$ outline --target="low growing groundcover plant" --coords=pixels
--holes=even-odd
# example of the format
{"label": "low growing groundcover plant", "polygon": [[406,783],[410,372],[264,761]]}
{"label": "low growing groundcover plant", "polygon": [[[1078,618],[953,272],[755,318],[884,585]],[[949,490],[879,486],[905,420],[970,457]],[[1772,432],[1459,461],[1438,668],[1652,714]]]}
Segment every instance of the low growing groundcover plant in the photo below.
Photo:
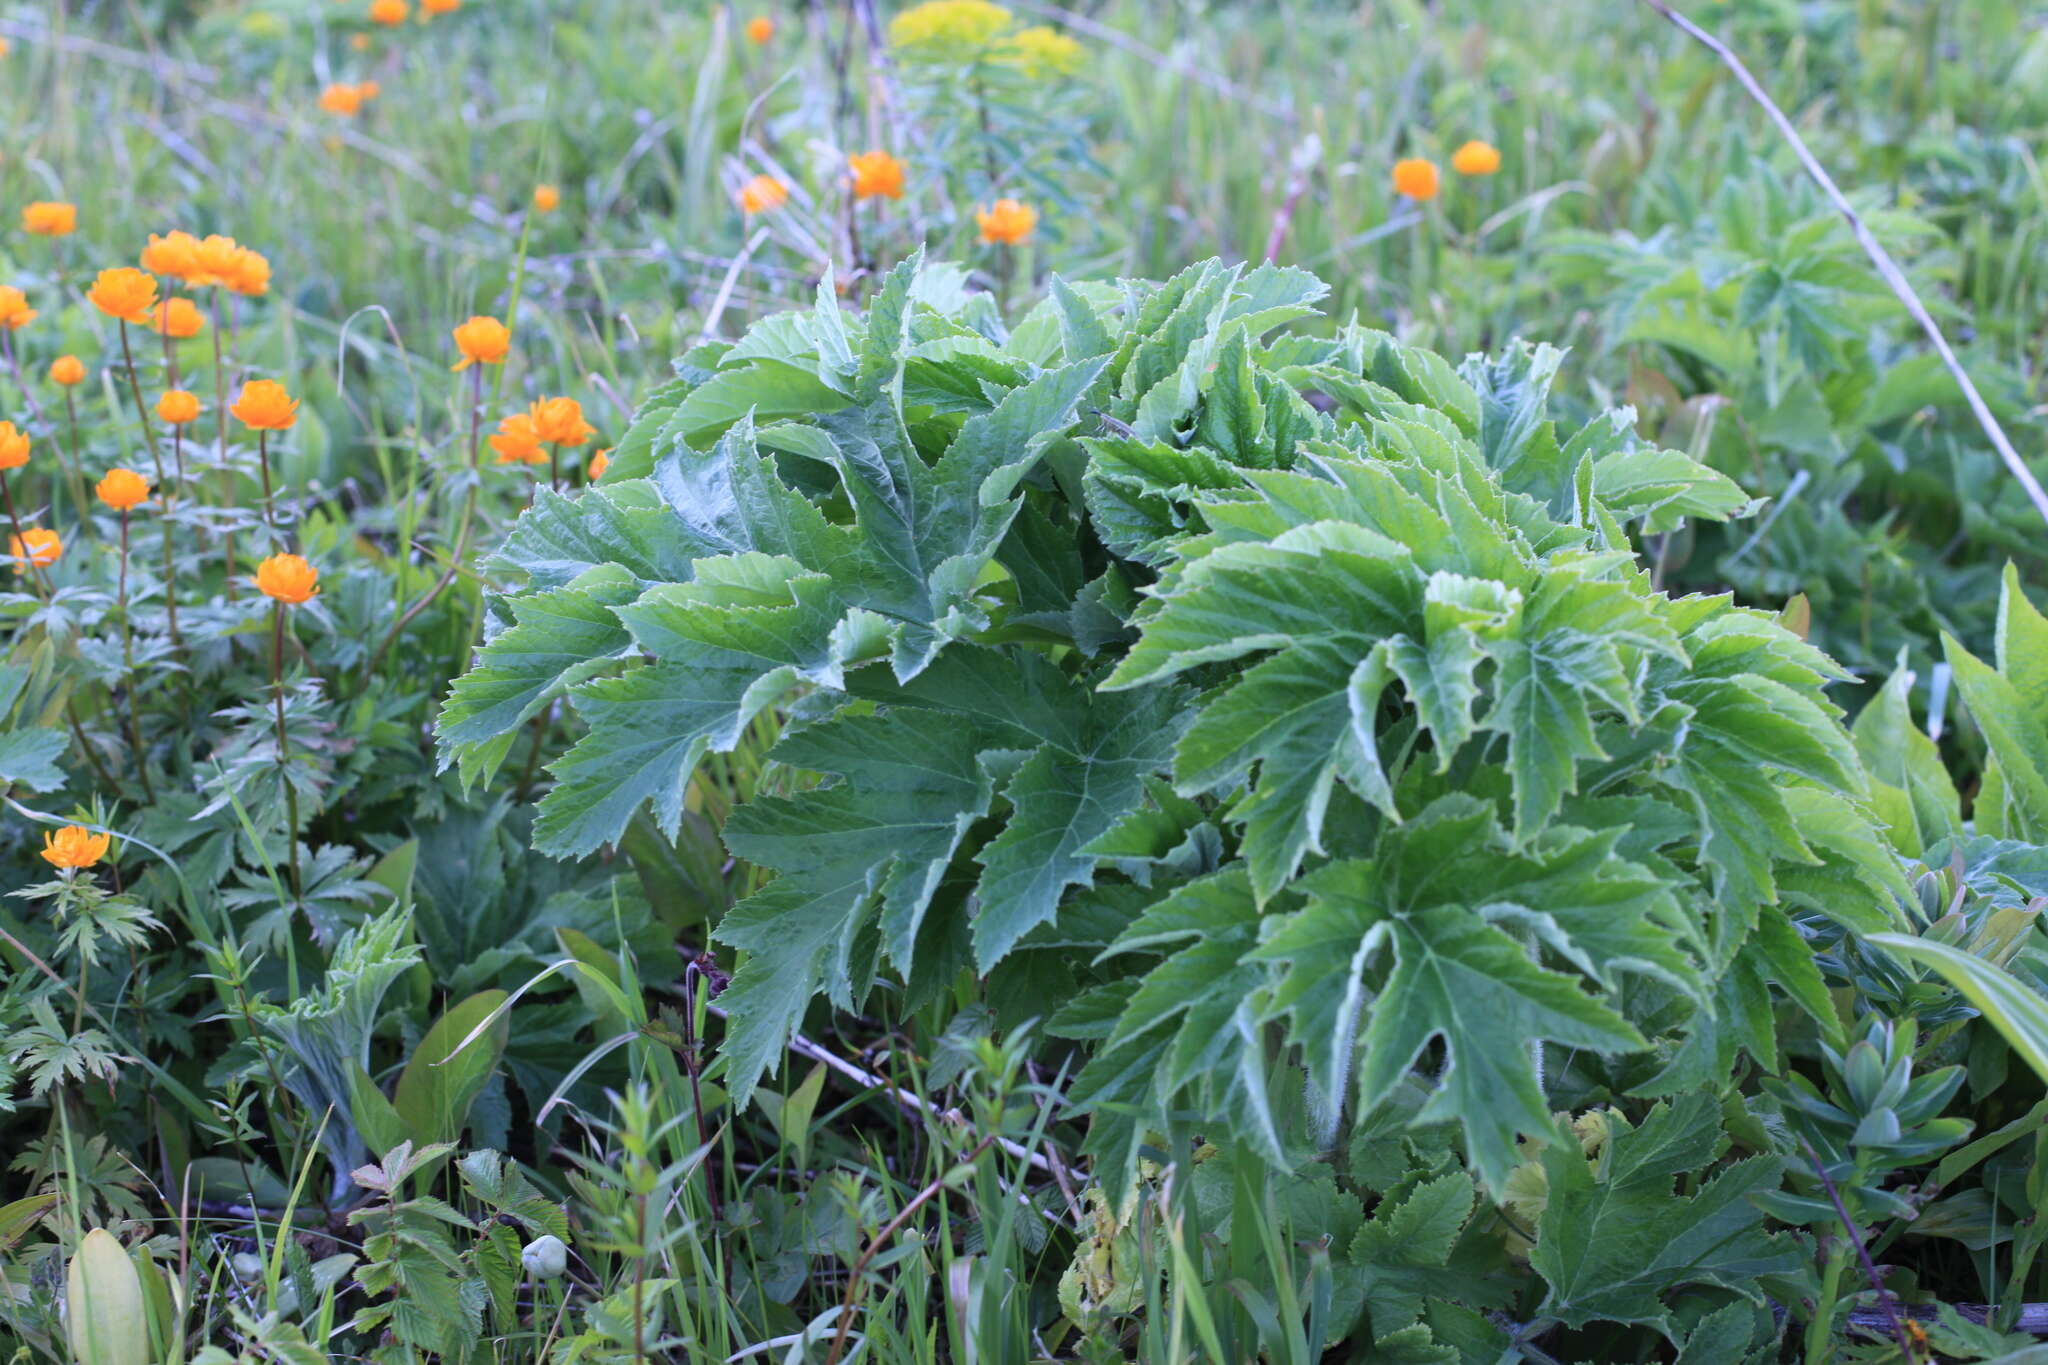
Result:
{"label": "low growing groundcover plant", "polygon": [[[1866,758],[1925,769],[1909,720],[1852,740],[1825,688],[1846,675],[1778,618],[1717,595],[1656,592],[1637,538],[1754,510],[1725,476],[1639,438],[1626,410],[1560,432],[1546,411],[1556,352],[1523,342],[1458,367],[1357,324],[1313,334],[1321,283],[1300,269],[1199,264],[1164,282],[1063,283],[1013,326],[952,267],[911,260],[888,274],[862,317],[844,311],[828,276],[817,304],[684,354],[585,493],[539,494],[500,552],[525,582],[492,602],[488,639],[440,714],[444,761],[483,781],[528,720],[564,696],[584,727],[537,806],[536,847],[565,858],[681,833],[709,764],[767,745],[761,780],[723,822],[724,845],[766,878],[712,932],[737,958],[712,1074],[740,1107],[755,1097],[814,1008],[901,1018],[970,1000],[1068,1077],[1059,1120],[1085,1122],[1094,1233],[1060,1288],[1067,1320],[1090,1329],[1132,1312],[1166,1233],[1136,1197],[1195,1198],[1220,1236],[1262,1214],[1315,1252],[1286,1299],[1324,1344],[1355,1334],[1393,1360],[1481,1359],[1559,1329],[1632,1359],[1660,1334],[1698,1360],[1772,1351],[1792,1309],[1825,1344],[1855,1251],[1832,1201],[1884,1198],[1873,1151],[1924,1159],[1969,1131],[1937,1116],[1962,1074],[1945,1066],[1972,1011],[1935,983],[1912,1009],[1883,1008],[1854,969],[1874,934],[1925,928],[1907,857],[1928,856]],[[1928,993],[1950,1002],[1938,1046],[1915,1050]],[[1810,1127],[1863,1108],[1882,1116],[1831,1137]],[[2003,1056],[1999,1032],[1976,1027],[1967,1049]]]}

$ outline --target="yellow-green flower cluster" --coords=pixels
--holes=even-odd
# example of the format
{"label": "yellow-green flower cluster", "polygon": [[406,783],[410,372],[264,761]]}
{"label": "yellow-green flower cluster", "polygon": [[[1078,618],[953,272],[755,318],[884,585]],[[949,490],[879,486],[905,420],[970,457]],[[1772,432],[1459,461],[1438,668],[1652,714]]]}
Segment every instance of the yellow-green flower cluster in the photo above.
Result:
{"label": "yellow-green flower cluster", "polygon": [[1047,26],[1040,25],[1022,29],[1006,39],[996,54],[996,59],[1012,63],[1034,78],[1071,74],[1080,66],[1083,50],[1077,41]]}
{"label": "yellow-green flower cluster", "polygon": [[1075,40],[1045,25],[1017,28],[1012,11],[989,0],[927,0],[899,14],[890,25],[890,41],[906,59],[933,62],[985,61],[1013,66],[1034,79],[1069,74],[1079,66],[1083,49]]}
{"label": "yellow-green flower cluster", "polygon": [[927,0],[897,15],[890,25],[890,44],[901,49],[980,49],[989,47],[997,37],[1011,27],[1014,15],[1008,9],[989,0]]}

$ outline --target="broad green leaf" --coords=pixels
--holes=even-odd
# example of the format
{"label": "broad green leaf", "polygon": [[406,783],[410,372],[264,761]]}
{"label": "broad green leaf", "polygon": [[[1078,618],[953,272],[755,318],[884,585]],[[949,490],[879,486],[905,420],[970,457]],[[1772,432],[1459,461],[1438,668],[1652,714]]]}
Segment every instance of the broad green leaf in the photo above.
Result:
{"label": "broad green leaf", "polygon": [[1608,1137],[1598,1156],[1589,1159],[1573,1139],[1563,1134],[1542,1153],[1549,1192],[1529,1261],[1549,1287],[1541,1310],[1576,1328],[1594,1320],[1650,1324],[1675,1337],[1676,1322],[1662,1296],[1686,1286],[1712,1285],[1761,1302],[1759,1276],[1797,1272],[1805,1256],[1789,1238],[1769,1234],[1748,1195],[1776,1188],[1782,1177],[1775,1157],[1753,1157],[1717,1172],[1692,1196],[1678,1196],[1673,1187],[1678,1176],[1695,1177],[1726,1149],[1714,1094],[1696,1092],[1654,1107],[1638,1129],[1616,1112],[1607,1110]]}
{"label": "broad green leaf", "polygon": [[459,1140],[471,1105],[497,1067],[510,1035],[510,1011],[499,1012],[507,997],[503,990],[488,990],[469,997],[445,1012],[425,1034],[401,1073],[392,1100],[416,1145]]}

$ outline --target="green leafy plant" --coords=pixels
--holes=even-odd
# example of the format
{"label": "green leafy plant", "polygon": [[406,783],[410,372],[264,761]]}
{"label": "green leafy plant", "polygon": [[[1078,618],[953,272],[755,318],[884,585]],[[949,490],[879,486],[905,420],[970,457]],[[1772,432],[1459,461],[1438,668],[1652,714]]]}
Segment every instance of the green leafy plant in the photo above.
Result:
{"label": "green leafy plant", "polygon": [[1521,1135],[1548,1139],[1558,1066],[1573,1089],[1675,1095],[1726,1082],[1739,1055],[1781,1066],[1774,998],[1795,1004],[1827,1038],[1840,1029],[1791,910],[1864,931],[1892,926],[1905,884],[1870,815],[1861,767],[1823,687],[1841,672],[1771,617],[1714,597],[1664,597],[1637,564],[1633,536],[1744,509],[1737,487],[1684,455],[1642,443],[1623,413],[1560,435],[1546,411],[1558,353],[1526,344],[1460,369],[1356,326],[1325,339],[1267,334],[1311,313],[1321,286],[1300,271],[1197,266],[1162,284],[1054,288],[1013,330],[910,263],[890,275],[865,319],[848,319],[832,300],[688,355],[621,444],[605,485],[574,498],[541,496],[502,552],[528,583],[492,608],[501,625],[442,710],[445,759],[482,776],[525,717],[566,694],[587,731],[553,767],[534,830],[541,848],[571,856],[620,839],[643,804],[673,833],[694,774],[773,706],[791,717],[771,755],[787,786],[735,809],[722,832],[732,852],[779,874],[715,929],[742,957],[725,996],[724,1080],[743,1102],[819,995],[858,1008],[887,974],[913,1009],[971,968],[1010,1019],[1042,1011],[1049,991],[1074,996],[1050,1023],[1086,1056],[1074,1090],[1113,1188],[1148,1150],[1183,1151],[1193,1123],[1281,1167],[1422,1075],[1432,1092],[1415,1119],[1453,1123],[1472,1171],[1499,1191]]}

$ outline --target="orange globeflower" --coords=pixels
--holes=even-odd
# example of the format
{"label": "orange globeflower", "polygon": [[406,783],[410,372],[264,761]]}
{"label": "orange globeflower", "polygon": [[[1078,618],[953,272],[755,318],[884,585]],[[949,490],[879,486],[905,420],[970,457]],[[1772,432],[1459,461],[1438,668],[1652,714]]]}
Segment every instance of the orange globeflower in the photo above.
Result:
{"label": "orange globeflower", "polygon": [[381,94],[381,84],[373,80],[358,83],[356,88],[362,100],[366,102],[378,98]]}
{"label": "orange globeflower", "polygon": [[27,298],[21,289],[11,286],[0,286],[0,326],[12,330],[18,329],[34,319],[38,314],[37,310],[28,307]]}
{"label": "orange globeflower", "polygon": [[452,337],[463,359],[451,368],[457,372],[477,363],[488,364],[502,363],[508,355],[511,337],[506,325],[494,318],[478,315],[453,329]]}
{"label": "orange globeflower", "polygon": [[1393,188],[1398,195],[1419,202],[1434,199],[1440,191],[1440,171],[1434,162],[1421,158],[1410,158],[1397,161],[1392,172]]}
{"label": "orange globeflower", "polygon": [[201,410],[200,401],[194,393],[179,389],[165,391],[155,407],[161,420],[172,426],[181,426],[196,420]]}
{"label": "orange globeflower", "polygon": [[884,150],[877,149],[850,155],[849,161],[852,177],[852,193],[856,199],[882,198],[899,199],[903,195],[905,176],[904,164]]}
{"label": "orange globeflower", "polygon": [[243,249],[234,238],[218,234],[210,234],[195,245],[193,270],[187,281],[194,286],[227,285],[241,268]]}
{"label": "orange globeflower", "polygon": [[782,207],[789,198],[789,187],[778,178],[763,174],[754,176],[740,190],[739,203],[745,214],[752,215]]}
{"label": "orange globeflower", "polygon": [[496,456],[496,464],[524,463],[529,464],[543,464],[548,457],[540,450],[540,442],[529,414],[515,413],[501,419],[498,432],[487,439]]}
{"label": "orange globeflower", "polygon": [[236,256],[231,274],[221,282],[233,293],[256,298],[268,292],[271,274],[271,264],[265,256],[249,248],[240,248]]}
{"label": "orange globeflower", "polygon": [[594,429],[585,422],[579,401],[569,397],[541,398],[530,406],[529,416],[537,440],[544,443],[570,446],[581,445],[595,435]]}
{"label": "orange globeflower", "polygon": [[75,205],[65,202],[39,202],[27,204],[22,211],[22,229],[30,234],[52,237],[66,236],[76,231],[77,211]]}
{"label": "orange globeflower", "polygon": [[50,365],[49,376],[52,382],[62,387],[73,387],[83,382],[86,376],[85,367],[75,355],[67,354],[59,357]]}
{"label": "orange globeflower", "polygon": [[125,511],[142,503],[147,499],[149,492],[147,480],[139,473],[122,468],[114,468],[95,486],[95,493],[103,503],[117,510]]}
{"label": "orange globeflower", "polygon": [[1013,198],[999,198],[988,209],[977,209],[976,216],[981,242],[993,244],[1021,245],[1031,237],[1038,219],[1037,210]]}
{"label": "orange globeflower", "polygon": [[318,592],[316,571],[302,556],[286,553],[272,556],[262,561],[255,576],[255,584],[262,593],[284,604],[293,605],[303,604]]}
{"label": "orange globeflower", "polygon": [[90,867],[101,861],[109,849],[111,836],[104,832],[96,834],[81,826],[69,825],[52,834],[46,833],[40,857],[59,869],[73,870]]}
{"label": "orange globeflower", "polygon": [[294,426],[298,402],[291,398],[282,384],[272,380],[253,380],[245,383],[236,401],[230,408],[231,414],[253,430],[284,430]]}
{"label": "orange globeflower", "polygon": [[205,325],[205,318],[188,298],[176,297],[163,300],[154,311],[151,329],[161,335],[167,335],[175,339],[185,339],[198,335]]}
{"label": "orange globeflower", "polygon": [[150,273],[189,281],[197,271],[197,258],[200,242],[191,234],[178,229],[162,236],[152,233],[140,259],[141,267]]}
{"label": "orange globeflower", "polygon": [[747,35],[756,45],[764,45],[772,39],[776,30],[775,20],[767,16],[757,16],[749,21],[746,28]]}
{"label": "orange globeflower", "polygon": [[1492,175],[1500,169],[1501,155],[1497,148],[1484,141],[1472,140],[1459,147],[1453,155],[1451,162],[1453,169],[1461,175],[1474,176]]}
{"label": "orange globeflower", "polygon": [[372,0],[369,10],[369,17],[373,23],[388,27],[394,27],[404,22],[408,12],[408,7],[404,0]]}
{"label": "orange globeflower", "polygon": [[601,479],[608,467],[610,447],[596,452],[590,458],[586,467],[586,476],[589,481],[594,482]]}
{"label": "orange globeflower", "polygon": [[13,423],[0,421],[0,471],[22,467],[28,462],[30,450],[30,437],[16,429]]}
{"label": "orange globeflower", "polygon": [[324,112],[350,118],[358,113],[364,98],[359,86],[343,83],[332,83],[323,88],[318,97],[318,107]]}
{"label": "orange globeflower", "polygon": [[103,313],[122,322],[147,326],[150,314],[157,302],[157,287],[155,279],[144,271],[130,267],[120,267],[99,272],[88,294],[89,301]]}
{"label": "orange globeflower", "polygon": [[542,213],[550,213],[558,208],[560,201],[560,194],[557,188],[551,185],[543,184],[535,187],[532,197],[532,204],[535,211]]}
{"label": "orange globeflower", "polygon": [[63,548],[62,541],[56,532],[42,528],[30,528],[18,536],[9,536],[8,556],[18,572],[27,564],[43,566],[53,563],[62,556]]}
{"label": "orange globeflower", "polygon": [[461,0],[421,0],[421,8],[423,13],[429,15],[438,15],[456,12],[461,7]]}

